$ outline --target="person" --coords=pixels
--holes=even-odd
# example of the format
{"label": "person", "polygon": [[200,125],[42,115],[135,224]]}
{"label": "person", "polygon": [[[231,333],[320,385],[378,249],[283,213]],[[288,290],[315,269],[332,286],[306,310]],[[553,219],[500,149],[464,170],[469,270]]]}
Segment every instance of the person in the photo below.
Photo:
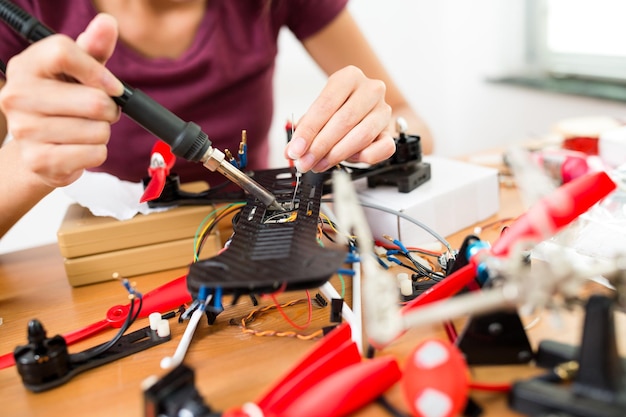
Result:
{"label": "person", "polygon": [[[427,125],[408,104],[368,44],[346,7],[347,0],[55,0],[16,0],[18,5],[58,33],[30,45],[6,25],[0,23],[0,60],[8,62],[4,81],[0,80],[0,139],[8,133],[13,138],[0,149],[0,190],[13,198],[0,201],[0,236],[52,189],[73,183],[85,170],[106,171],[124,180],[137,181],[146,176],[151,150],[156,138],[128,118],[122,117],[111,96],[122,95],[121,79],[155,99],[183,119],[199,124],[217,149],[237,149],[242,128],[248,131],[249,169],[266,169],[269,151],[268,133],[272,116],[272,80],[280,28],[288,27],[329,78],[325,86],[298,123],[284,152],[300,171],[324,171],[342,161],[377,163],[393,154],[393,121],[398,115],[408,120],[412,133],[420,134],[424,153],[431,153],[433,144]],[[178,159],[174,168],[183,182],[209,178],[209,171],[200,164]]]}

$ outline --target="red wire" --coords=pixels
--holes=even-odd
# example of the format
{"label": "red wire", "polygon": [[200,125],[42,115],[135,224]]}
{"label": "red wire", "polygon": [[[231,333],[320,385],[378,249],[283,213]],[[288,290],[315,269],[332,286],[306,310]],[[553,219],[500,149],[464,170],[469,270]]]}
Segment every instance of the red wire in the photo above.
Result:
{"label": "red wire", "polygon": [[499,383],[488,383],[474,382],[470,382],[469,387],[470,389],[477,390],[496,392],[508,392],[512,389],[511,384],[505,383],[497,384]]}
{"label": "red wire", "polygon": [[445,321],[443,324],[448,338],[451,343],[455,343],[457,339],[457,333],[456,329],[454,325],[451,321]]}
{"label": "red wire", "polygon": [[306,292],[308,303],[308,315],[307,322],[303,325],[298,325],[289,318],[282,308],[278,302],[276,298],[275,293],[269,294],[275,304],[278,311],[283,317],[291,326],[300,330],[306,329],[310,324],[312,320],[312,304],[310,294],[307,289]]}

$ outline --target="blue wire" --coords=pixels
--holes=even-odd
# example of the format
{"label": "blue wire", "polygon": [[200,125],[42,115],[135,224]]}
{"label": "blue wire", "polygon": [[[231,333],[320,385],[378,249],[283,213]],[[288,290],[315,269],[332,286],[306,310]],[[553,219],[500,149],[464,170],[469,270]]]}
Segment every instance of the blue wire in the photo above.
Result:
{"label": "blue wire", "polygon": [[406,254],[409,253],[408,249],[406,248],[402,242],[394,238],[393,243],[399,247],[402,252]]}
{"label": "blue wire", "polygon": [[379,263],[383,268],[387,270],[388,268],[389,270],[389,266],[385,264],[381,258],[377,257],[377,259]]}
{"label": "blue wire", "polygon": [[240,146],[239,158],[239,162],[240,168],[245,168],[247,165],[247,144],[242,144],[241,148]]}
{"label": "blue wire", "polygon": [[218,310],[222,310],[222,288],[218,286],[218,287],[215,288],[214,295],[214,307]]}

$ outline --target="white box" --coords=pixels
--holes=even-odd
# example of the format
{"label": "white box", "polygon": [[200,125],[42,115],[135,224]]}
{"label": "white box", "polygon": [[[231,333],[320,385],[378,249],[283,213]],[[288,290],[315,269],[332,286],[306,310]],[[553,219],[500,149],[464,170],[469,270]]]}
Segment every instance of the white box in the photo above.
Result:
{"label": "white box", "polygon": [[616,168],[625,163],[626,163],[626,126],[615,129],[609,130],[600,134],[598,145],[598,150],[600,159],[611,168]]}
{"label": "white box", "polygon": [[[401,212],[424,224],[445,238],[495,214],[499,209],[499,188],[498,173],[496,169],[429,155],[422,160],[431,164],[431,179],[409,193],[400,193],[395,186],[379,186],[375,188],[368,188],[366,179],[355,181],[355,188],[361,201]],[[372,233],[377,240],[386,234],[398,239],[408,246],[418,246],[436,241],[432,235],[416,225],[395,215],[368,208],[364,208]]]}

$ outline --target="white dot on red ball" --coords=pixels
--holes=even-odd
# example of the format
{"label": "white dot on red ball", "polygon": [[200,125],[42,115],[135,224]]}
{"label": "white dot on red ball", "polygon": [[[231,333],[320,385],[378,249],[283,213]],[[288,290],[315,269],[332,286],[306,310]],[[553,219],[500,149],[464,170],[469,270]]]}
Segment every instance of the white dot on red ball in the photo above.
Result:
{"label": "white dot on red ball", "polygon": [[424,417],[443,417],[448,416],[452,409],[452,402],[449,396],[442,392],[431,388],[426,388],[422,393],[415,401],[415,409]]}
{"label": "white dot on red ball", "polygon": [[449,359],[449,353],[441,343],[437,341],[428,341],[414,353],[414,362],[417,367],[425,369],[431,369],[446,363]]}

